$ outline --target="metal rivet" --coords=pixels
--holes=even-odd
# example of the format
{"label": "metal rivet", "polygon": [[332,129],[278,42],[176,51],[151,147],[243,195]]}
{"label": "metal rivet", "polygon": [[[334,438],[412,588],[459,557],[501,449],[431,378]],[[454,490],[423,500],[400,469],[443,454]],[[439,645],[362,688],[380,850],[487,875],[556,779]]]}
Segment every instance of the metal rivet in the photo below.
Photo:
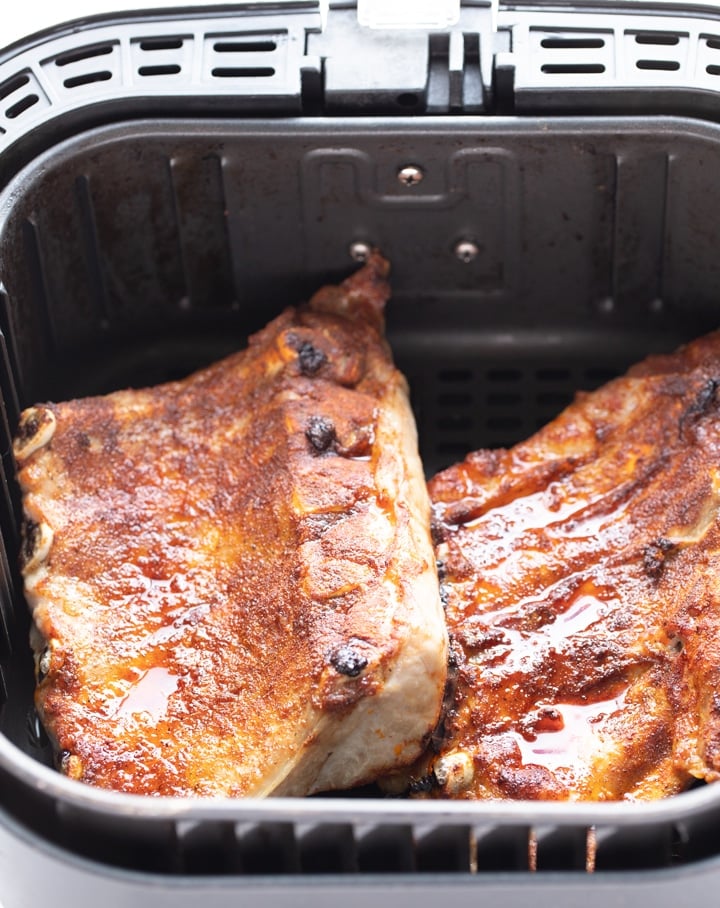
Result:
{"label": "metal rivet", "polygon": [[367,261],[371,253],[371,246],[367,242],[361,241],[354,241],[349,248],[349,253],[352,259],[358,262],[363,263]]}
{"label": "metal rivet", "polygon": [[478,255],[480,250],[478,246],[474,241],[468,240],[462,240],[457,242],[454,248],[454,254],[462,262],[467,264],[473,261]]}
{"label": "metal rivet", "polygon": [[409,187],[420,183],[424,177],[424,173],[422,169],[415,165],[406,165],[399,170],[397,176],[398,180],[404,185]]}

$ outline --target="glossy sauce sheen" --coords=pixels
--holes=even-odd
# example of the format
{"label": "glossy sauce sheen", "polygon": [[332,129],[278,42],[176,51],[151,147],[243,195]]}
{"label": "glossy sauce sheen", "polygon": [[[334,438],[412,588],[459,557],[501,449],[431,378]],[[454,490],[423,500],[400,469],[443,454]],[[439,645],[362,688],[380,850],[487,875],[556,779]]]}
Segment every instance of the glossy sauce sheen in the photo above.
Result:
{"label": "glossy sauce sheen", "polygon": [[[300,794],[367,781],[386,768],[414,759],[438,717],[446,671],[446,640],[429,531],[429,507],[403,378],[394,367],[382,334],[386,263],[377,256],[340,287],[324,288],[307,307],[287,310],[250,340],[249,348],[178,383],[35,408],[26,414],[16,441],[25,509],[25,584],[36,627],[39,673],[37,705],[66,773],[91,784],[133,793],[175,795]],[[412,708],[407,718],[395,716],[405,683]],[[55,433],[39,447],[33,439],[39,428],[47,435]]]}
{"label": "glossy sauce sheen", "polygon": [[412,785],[428,796],[471,798],[591,799],[654,798],[679,792],[695,777],[713,782],[720,773],[720,474],[720,334],[712,334],[671,355],[651,358],[596,392],[579,395],[573,405],[530,440],[508,451],[478,451],[430,482],[443,595],[457,668],[446,719],[432,751],[413,770]]}

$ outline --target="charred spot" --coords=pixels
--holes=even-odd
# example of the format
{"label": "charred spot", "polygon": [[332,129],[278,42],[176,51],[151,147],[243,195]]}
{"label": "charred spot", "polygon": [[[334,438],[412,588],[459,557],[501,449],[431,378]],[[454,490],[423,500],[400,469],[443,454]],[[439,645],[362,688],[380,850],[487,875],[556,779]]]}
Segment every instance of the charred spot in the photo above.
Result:
{"label": "charred spot", "polygon": [[435,518],[431,519],[431,537],[434,546],[437,546],[446,540],[446,528],[443,523]]}
{"label": "charred spot", "polygon": [[413,794],[425,793],[429,792],[434,788],[438,786],[434,774],[430,773],[416,779],[412,777],[408,785],[408,793]]}
{"label": "charred spot", "polygon": [[438,578],[441,582],[445,580],[447,575],[447,572],[444,560],[437,559],[436,562],[436,567]]}
{"label": "charred spot", "polygon": [[444,745],[447,732],[446,729],[446,722],[447,718],[444,714],[431,733],[428,746],[433,753],[437,754],[441,753]]}
{"label": "charred spot", "polygon": [[449,588],[447,584],[441,583],[439,587],[439,595],[441,603],[443,609],[447,609],[448,604],[449,600]]}
{"label": "charred spot", "polygon": [[22,461],[42,447],[50,443],[56,427],[56,418],[53,412],[46,407],[31,407],[22,414],[13,443],[13,452],[18,460]]}
{"label": "charred spot", "polygon": [[39,430],[42,422],[38,411],[35,411],[20,422],[16,437],[20,443],[25,443],[35,436]]}
{"label": "charred spot", "polygon": [[21,566],[27,565],[32,559],[40,541],[41,529],[38,523],[27,518],[23,523],[22,532],[22,539],[20,549],[20,560]]}
{"label": "charred spot", "polygon": [[330,662],[333,667],[338,673],[351,677],[356,677],[361,674],[368,664],[368,659],[361,653],[351,646],[347,645],[339,648],[332,653],[330,657]]}
{"label": "charred spot", "polygon": [[334,449],[336,442],[336,430],[333,422],[325,417],[317,416],[309,418],[306,428],[305,435],[313,451],[317,453],[324,453]]}
{"label": "charred spot", "polygon": [[643,567],[646,574],[652,578],[657,578],[660,574],[664,566],[668,554],[672,551],[675,546],[670,540],[661,537],[655,541],[648,544],[643,551]]}
{"label": "charred spot", "polygon": [[91,446],[91,439],[89,435],[85,432],[79,432],[77,435],[77,443],[80,448],[87,451]]}
{"label": "charred spot", "polygon": [[449,642],[448,659],[448,668],[449,672],[455,672],[464,660],[464,655],[462,650],[455,638],[451,637]]}
{"label": "charred spot", "polygon": [[454,706],[456,697],[458,669],[463,660],[463,654],[455,641],[451,638],[448,653],[448,672],[445,684],[439,720],[430,735],[428,746],[435,753],[440,753],[444,745],[447,732],[446,727],[447,721],[455,716]]}
{"label": "charred spot", "polygon": [[306,376],[311,377],[317,374],[322,367],[327,363],[327,355],[308,341],[301,343],[298,349],[298,361],[301,373]]}
{"label": "charred spot", "polygon": [[679,433],[682,435],[687,425],[706,415],[712,410],[716,408],[718,403],[717,396],[717,391],[720,386],[720,379],[709,378],[696,395],[694,400],[681,415],[679,421]]}

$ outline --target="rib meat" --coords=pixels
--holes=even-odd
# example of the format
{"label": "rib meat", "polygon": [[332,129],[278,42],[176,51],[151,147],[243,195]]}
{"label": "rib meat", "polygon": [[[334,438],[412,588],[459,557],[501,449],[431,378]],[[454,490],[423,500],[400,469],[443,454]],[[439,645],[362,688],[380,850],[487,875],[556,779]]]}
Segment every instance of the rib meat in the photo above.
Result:
{"label": "rib meat", "polygon": [[437,797],[537,799],[649,799],[678,793],[694,779],[717,780],[720,770],[720,333],[693,342],[674,354],[652,357],[596,392],[581,394],[554,422],[511,450],[481,451],[436,476],[430,483],[442,586],[456,667],[445,720],[432,749],[412,771],[412,789]]}
{"label": "rib meat", "polygon": [[23,574],[33,617],[38,682],[36,704],[67,775],[98,786],[141,794],[221,796],[299,795],[367,782],[386,769],[415,759],[438,718],[446,672],[447,644],[429,528],[429,506],[404,379],[394,367],[382,333],[387,264],[376,255],[342,286],[324,288],[304,308],[288,309],[250,340],[248,348],[186,379],[153,388],[33,407],[24,413],[15,446],[26,517]]}

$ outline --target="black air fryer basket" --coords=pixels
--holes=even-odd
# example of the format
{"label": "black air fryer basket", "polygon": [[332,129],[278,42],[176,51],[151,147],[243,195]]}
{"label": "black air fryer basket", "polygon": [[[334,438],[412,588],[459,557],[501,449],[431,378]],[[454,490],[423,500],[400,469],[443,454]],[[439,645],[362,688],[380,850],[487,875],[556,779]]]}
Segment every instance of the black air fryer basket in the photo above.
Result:
{"label": "black air fryer basket", "polygon": [[38,400],[67,398],[178,377],[231,351],[284,307],[351,272],[370,246],[378,245],[393,263],[388,333],[398,363],[409,379],[428,474],[479,447],[512,445],[554,416],[578,389],[596,387],[650,352],[667,350],[720,324],[720,7],[627,4],[492,6],[482,0],[465,1],[456,25],[398,31],[359,26],[353,3],[332,3],[327,16],[312,0],[97,18],[30,38],[0,53],[0,454],[0,900],[5,908],[92,903],[110,906],[344,905],[468,905],[609,906],[650,899],[660,906],[711,901],[720,884],[720,785],[706,785],[662,802],[599,804],[429,802],[381,799],[365,792],[302,800],[216,801],[139,798],[93,789],[57,774],[33,709],[29,621],[16,570],[20,503],[9,446],[21,408]]}

